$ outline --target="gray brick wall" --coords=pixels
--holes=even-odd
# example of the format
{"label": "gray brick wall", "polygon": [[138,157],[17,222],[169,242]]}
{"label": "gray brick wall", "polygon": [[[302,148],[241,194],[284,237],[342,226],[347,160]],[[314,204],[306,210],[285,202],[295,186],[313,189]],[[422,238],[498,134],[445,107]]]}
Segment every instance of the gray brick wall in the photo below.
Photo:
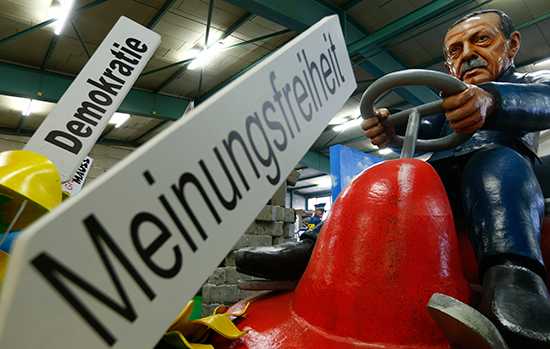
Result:
{"label": "gray brick wall", "polygon": [[[212,315],[216,307],[223,305],[230,306],[239,301],[255,293],[255,291],[246,291],[238,289],[237,284],[239,279],[243,280],[258,279],[250,276],[238,273],[235,266],[235,251],[243,247],[258,246],[271,246],[288,241],[296,241],[294,237],[294,232],[295,210],[291,208],[287,208],[275,205],[276,203],[284,205],[284,196],[281,196],[281,191],[279,188],[270,202],[271,204],[265,206],[256,218],[233,247],[226,257],[226,262],[224,267],[218,267],[212,274],[206,283],[202,286],[202,305],[201,314],[203,317]],[[286,185],[280,186],[286,190]]]}

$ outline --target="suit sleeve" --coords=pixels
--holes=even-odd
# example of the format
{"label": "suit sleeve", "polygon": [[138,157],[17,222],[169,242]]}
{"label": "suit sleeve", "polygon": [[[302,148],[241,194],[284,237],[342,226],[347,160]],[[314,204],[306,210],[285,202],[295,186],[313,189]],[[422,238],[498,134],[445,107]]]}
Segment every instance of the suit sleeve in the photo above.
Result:
{"label": "suit sleeve", "polygon": [[494,129],[506,131],[515,131],[532,132],[539,131],[550,128],[550,82],[546,81],[542,83],[515,83],[493,82],[483,83],[478,86],[482,88],[493,95],[495,99],[495,109],[482,128],[487,129]]}

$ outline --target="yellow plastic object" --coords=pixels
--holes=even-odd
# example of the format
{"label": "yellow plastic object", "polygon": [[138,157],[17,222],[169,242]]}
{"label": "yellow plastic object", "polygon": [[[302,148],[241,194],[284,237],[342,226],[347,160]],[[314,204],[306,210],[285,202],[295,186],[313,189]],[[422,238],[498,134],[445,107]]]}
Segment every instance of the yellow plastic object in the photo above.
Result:
{"label": "yellow plastic object", "polygon": [[175,331],[176,332],[168,332],[163,336],[163,340],[168,343],[172,346],[178,349],[216,349],[212,345],[208,344],[189,343],[183,335],[179,332]]}
{"label": "yellow plastic object", "polygon": [[213,315],[198,320],[187,321],[193,309],[194,301],[191,300],[173,323],[169,329],[164,335],[163,339],[177,348],[184,349],[214,349],[213,346],[204,343],[209,337],[212,330],[226,338],[235,339],[247,334],[248,330],[241,332],[228,317],[231,316],[241,316],[247,311],[248,304],[241,313],[237,314],[223,313],[229,307],[217,307]]}
{"label": "yellow plastic object", "polygon": [[10,223],[21,206],[24,200],[28,200],[26,207],[11,230],[19,230],[23,229],[45,213],[51,210],[62,201],[62,194],[60,177],[55,167],[51,161],[42,155],[32,152],[21,150],[0,152],[0,192],[14,199],[6,204],[0,207],[0,211],[6,214],[4,218],[6,222]]}
{"label": "yellow plastic object", "polygon": [[0,251],[0,285],[2,284],[6,268],[7,268],[7,264],[9,260],[9,254],[1,250]]}

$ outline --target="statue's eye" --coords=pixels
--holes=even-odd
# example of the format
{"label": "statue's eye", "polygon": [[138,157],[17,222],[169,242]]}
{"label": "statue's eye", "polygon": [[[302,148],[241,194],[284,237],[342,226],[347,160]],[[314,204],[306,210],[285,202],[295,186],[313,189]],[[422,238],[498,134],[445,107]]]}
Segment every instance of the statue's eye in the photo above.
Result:
{"label": "statue's eye", "polygon": [[459,48],[457,47],[453,47],[450,52],[451,55],[453,55],[459,52]]}
{"label": "statue's eye", "polygon": [[489,37],[485,35],[482,35],[478,37],[476,41],[479,42],[483,42],[489,39]]}

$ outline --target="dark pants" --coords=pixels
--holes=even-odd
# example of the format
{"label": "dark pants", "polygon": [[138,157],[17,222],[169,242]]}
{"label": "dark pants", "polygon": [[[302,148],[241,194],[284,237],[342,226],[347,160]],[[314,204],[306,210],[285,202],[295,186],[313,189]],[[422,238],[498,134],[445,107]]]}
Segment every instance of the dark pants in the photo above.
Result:
{"label": "dark pants", "polygon": [[457,225],[465,224],[479,265],[480,281],[487,269],[493,266],[510,262],[524,266],[546,279],[546,275],[540,248],[540,230],[544,213],[544,201],[542,191],[534,173],[532,160],[513,149],[499,146],[481,150],[473,154],[439,160],[430,163],[438,173],[446,189]]}

